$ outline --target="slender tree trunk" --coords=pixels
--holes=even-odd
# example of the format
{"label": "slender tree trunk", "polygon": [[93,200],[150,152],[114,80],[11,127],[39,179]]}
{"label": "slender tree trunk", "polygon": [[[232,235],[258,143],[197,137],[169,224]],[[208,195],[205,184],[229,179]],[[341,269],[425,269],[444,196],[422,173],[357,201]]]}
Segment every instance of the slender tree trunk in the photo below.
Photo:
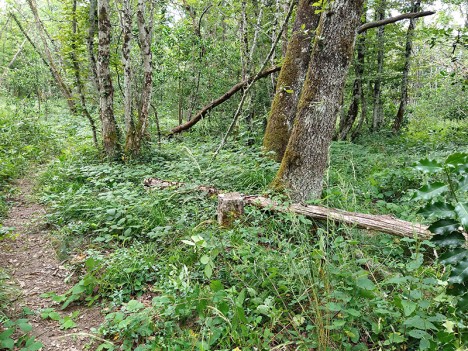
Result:
{"label": "slender tree trunk", "polygon": [[97,91],[99,91],[99,81],[97,69],[97,62],[95,54],[95,46],[94,41],[97,30],[98,25],[96,16],[97,12],[97,0],[90,0],[89,17],[89,27],[87,39],[87,44],[88,56],[91,72],[91,77],[94,85]]}
{"label": "slender tree trunk", "polygon": [[[402,126],[404,120],[404,116],[406,111],[406,107],[408,102],[408,81],[410,66],[411,56],[413,44],[413,40],[416,21],[416,18],[411,18],[407,32],[406,40],[405,57],[401,87],[400,103],[399,107],[393,126],[393,132],[399,132]],[[420,1],[415,1],[417,2],[413,2],[412,12],[417,12],[420,8]]]}
{"label": "slender tree trunk", "polygon": [[299,98],[306,74],[311,55],[310,52],[312,40],[321,15],[315,13],[316,8],[312,6],[314,0],[300,0],[298,7],[292,35],[288,45],[286,56],[277,82],[276,94],[272,103],[270,114],[264,137],[263,144],[266,151],[271,151],[275,153],[274,157],[278,162],[282,160],[291,132]]}
{"label": "slender tree trunk", "polygon": [[36,28],[43,45],[43,48],[46,60],[48,61],[48,65],[51,72],[55,80],[67,102],[69,109],[72,114],[76,114],[77,111],[75,103],[72,95],[71,90],[65,82],[60,72],[49,48],[49,45],[47,40],[47,36],[40,20],[35,0],[27,0],[29,6],[33,14],[35,20]]}
{"label": "slender tree trunk", "polygon": [[367,103],[366,90],[364,85],[364,81],[361,81],[362,84],[361,89],[361,97],[360,95],[361,104],[360,102],[361,108],[361,112],[359,120],[356,127],[355,128],[352,133],[351,140],[355,140],[359,135],[361,132],[365,121],[366,123],[367,115]]}
{"label": "slender tree trunk", "polygon": [[124,0],[122,5],[121,16],[120,16],[123,34],[122,43],[122,59],[124,74],[123,94],[124,96],[124,117],[126,133],[125,150],[126,153],[132,152],[135,147],[135,125],[133,117],[132,77],[131,59],[130,55],[131,51],[132,29],[132,17],[130,0]]}
{"label": "slender tree trunk", "polygon": [[[373,114],[373,122],[372,127],[373,131],[378,131],[383,123],[383,110],[381,98],[381,88],[383,71],[384,55],[384,45],[385,41],[384,34],[384,26],[379,26],[377,33],[377,73],[374,84],[373,101],[374,99]],[[383,20],[385,17],[386,4],[386,0],[381,0],[376,15],[376,20]]]}
{"label": "slender tree trunk", "polygon": [[[355,79],[353,85],[353,93],[352,100],[345,118],[343,123],[340,126],[338,137],[339,140],[345,140],[352,128],[358,116],[359,112],[359,108],[363,99],[363,79],[365,60],[366,36],[365,38],[366,33],[365,32],[361,35],[360,35],[357,41],[357,55],[355,63]],[[364,9],[364,14],[362,20],[364,24],[366,21],[365,14],[367,9]]]}
{"label": "slender tree trunk", "polygon": [[84,86],[81,77],[80,68],[77,56],[77,43],[76,45],[77,37],[77,15],[76,17],[77,0],[73,0],[72,7],[72,39],[70,57],[72,62],[75,80],[76,87],[80,100],[81,104],[80,109],[87,119],[90,125],[92,133],[93,141],[96,148],[98,148],[97,134],[96,129],[96,125],[94,120],[87,109],[86,100],[84,93]]}
{"label": "slender tree trunk", "polygon": [[103,144],[106,155],[110,158],[116,158],[120,152],[119,137],[119,133],[114,115],[113,102],[114,90],[111,77],[110,66],[110,52],[111,30],[109,0],[98,0],[98,26],[99,36],[98,59],[98,68],[100,108],[100,114],[102,126],[102,132]]}
{"label": "slender tree trunk", "polygon": [[329,4],[328,8],[322,15],[314,45],[307,75],[298,104],[296,118],[289,142],[279,170],[274,183],[275,187],[285,187],[289,189],[291,198],[297,201],[305,201],[321,196],[323,177],[327,166],[329,146],[333,137],[337,115],[339,111],[349,65],[352,60],[355,39],[363,6],[363,0],[336,0]]}
{"label": "slender tree trunk", "polygon": [[138,34],[139,42],[141,50],[141,55],[143,63],[143,83],[141,95],[141,102],[139,107],[138,120],[136,131],[137,136],[135,146],[134,153],[138,153],[140,149],[142,140],[145,137],[148,124],[149,114],[149,108],[151,103],[152,93],[152,72],[153,68],[151,47],[154,18],[153,14],[154,8],[154,3],[149,4],[150,8],[147,20],[145,18],[145,0],[138,0],[137,16]]}

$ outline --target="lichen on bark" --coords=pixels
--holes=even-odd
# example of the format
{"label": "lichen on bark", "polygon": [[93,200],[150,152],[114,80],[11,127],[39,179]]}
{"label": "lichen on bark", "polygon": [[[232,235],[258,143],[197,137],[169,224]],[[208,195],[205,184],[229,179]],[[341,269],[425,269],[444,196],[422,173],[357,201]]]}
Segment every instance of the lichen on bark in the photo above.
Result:
{"label": "lichen on bark", "polygon": [[298,100],[301,92],[310,58],[310,50],[313,37],[321,15],[314,13],[316,9],[312,5],[315,1],[307,0],[300,0],[297,10],[291,38],[288,44],[287,51],[277,83],[277,90],[271,108],[268,122],[263,142],[264,150],[274,152],[274,158],[279,162],[282,158],[286,148],[292,128]]}
{"label": "lichen on bark", "polygon": [[328,160],[328,150],[333,136],[336,119],[341,104],[344,85],[352,57],[357,29],[359,24],[364,0],[335,0],[322,16],[313,49],[308,71],[299,102],[292,132],[279,170],[274,183],[275,187],[282,186],[288,188],[291,198],[296,201],[304,201],[319,197],[322,190],[322,183]]}

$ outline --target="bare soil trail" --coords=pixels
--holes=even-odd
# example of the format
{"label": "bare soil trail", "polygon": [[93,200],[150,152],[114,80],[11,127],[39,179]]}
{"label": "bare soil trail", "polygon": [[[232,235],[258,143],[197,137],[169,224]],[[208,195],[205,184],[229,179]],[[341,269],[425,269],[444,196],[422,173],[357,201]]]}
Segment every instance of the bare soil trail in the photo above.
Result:
{"label": "bare soil trail", "polygon": [[[51,300],[40,297],[42,293],[53,292],[60,294],[68,290],[72,285],[64,283],[64,278],[70,273],[58,260],[50,239],[50,235],[44,218],[46,212],[44,207],[31,200],[32,188],[31,179],[25,178],[17,182],[19,193],[12,199],[13,205],[7,217],[3,222],[3,226],[15,228],[11,237],[0,241],[0,266],[6,270],[21,293],[12,304],[9,312],[10,316],[20,316],[23,308],[28,308],[36,313],[28,317],[33,328],[32,334],[45,346],[41,350],[48,351],[71,351],[88,350],[87,346],[93,340],[90,329],[99,326],[103,319],[98,307],[89,308],[82,306],[71,307],[64,311]],[[78,325],[73,329],[64,330],[60,329],[60,322],[42,319],[38,310],[52,307],[63,316],[67,316],[76,310],[80,314],[72,320]]]}

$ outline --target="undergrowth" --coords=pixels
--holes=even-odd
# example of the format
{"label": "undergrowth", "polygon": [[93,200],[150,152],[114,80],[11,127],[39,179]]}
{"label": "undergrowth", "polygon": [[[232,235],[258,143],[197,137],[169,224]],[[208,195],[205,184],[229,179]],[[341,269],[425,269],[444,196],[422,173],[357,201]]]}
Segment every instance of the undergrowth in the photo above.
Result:
{"label": "undergrowth", "polygon": [[[269,193],[268,187],[278,166],[241,139],[227,147],[214,162],[210,156],[217,145],[208,137],[194,135],[185,137],[182,144],[176,140],[148,149],[143,159],[123,164],[103,164],[93,157],[60,158],[41,175],[42,200],[50,206],[49,222],[56,226],[56,244],[63,258],[68,257],[79,279],[67,295],[49,295],[64,307],[76,302],[103,303],[107,309],[105,321],[97,331],[109,341],[100,346],[100,350],[256,350],[417,350],[462,350],[467,341],[466,316],[456,309],[457,298],[446,294],[447,273],[435,260],[432,242],[369,233],[331,223],[314,222],[302,217],[289,214],[273,214],[249,207],[232,229],[220,229],[216,222],[216,199],[196,189],[197,185],[211,185],[227,191],[239,191],[250,194]],[[431,152],[428,148],[403,143],[399,138],[382,137],[381,141],[362,140],[361,144],[335,143],[331,151],[331,167],[327,176],[323,204],[348,210],[393,215],[404,219],[419,220],[412,196],[425,178],[411,166],[424,156],[442,157],[453,152],[451,146]],[[177,189],[145,190],[143,180],[148,177],[186,182],[186,186]]]}

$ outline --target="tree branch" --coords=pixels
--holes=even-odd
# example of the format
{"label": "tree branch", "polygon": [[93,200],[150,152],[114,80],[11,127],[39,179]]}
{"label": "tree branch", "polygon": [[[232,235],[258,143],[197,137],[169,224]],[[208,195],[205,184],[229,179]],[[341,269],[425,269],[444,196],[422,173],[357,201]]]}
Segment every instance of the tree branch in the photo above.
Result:
{"label": "tree branch", "polygon": [[357,33],[359,34],[364,32],[372,28],[378,27],[397,22],[398,21],[405,19],[410,19],[428,16],[435,14],[437,12],[431,11],[424,11],[420,12],[414,12],[403,14],[393,17],[377,21],[366,23],[359,27]]}
{"label": "tree branch", "polygon": [[250,78],[238,83],[220,97],[214,100],[200,110],[191,120],[172,129],[169,135],[177,134],[189,129],[201,120],[210,111],[217,106],[228,100],[230,98],[236,93],[250,84],[253,84],[255,81],[268,76],[273,73],[280,71],[281,66],[276,66],[265,70],[259,74],[254,77]]}

